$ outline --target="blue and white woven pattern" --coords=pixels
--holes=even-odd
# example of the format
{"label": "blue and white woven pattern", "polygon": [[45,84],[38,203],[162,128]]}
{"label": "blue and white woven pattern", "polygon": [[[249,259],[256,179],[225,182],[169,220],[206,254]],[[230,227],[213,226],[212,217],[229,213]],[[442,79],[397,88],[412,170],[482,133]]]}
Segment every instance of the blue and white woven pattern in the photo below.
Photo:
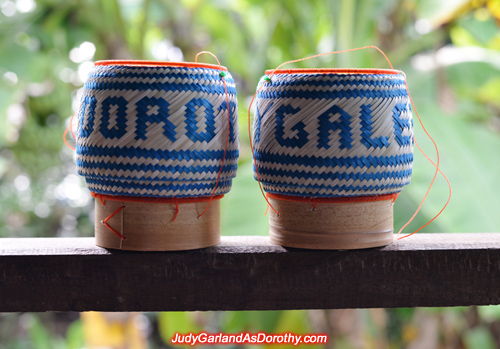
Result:
{"label": "blue and white woven pattern", "polygon": [[262,78],[258,86],[264,85],[257,94],[254,124],[254,148],[259,177],[265,191],[276,194],[307,197],[345,197],[378,195],[397,193],[410,182],[413,158],[413,124],[410,104],[403,73],[393,74],[349,73],[281,73],[277,72],[268,79]]}
{"label": "blue and white woven pattern", "polygon": [[210,196],[213,192],[222,163],[227,135],[228,121],[227,103],[223,79],[226,81],[230,113],[229,141],[223,168],[215,195],[225,194],[230,190],[232,181],[236,174],[238,155],[238,119],[236,91],[234,81],[229,73],[222,77],[217,67],[189,67],[129,65],[96,65],[91,72],[85,85],[80,111],[78,115],[79,125],[77,133],[77,169],[79,174],[85,177],[88,188],[95,193],[114,195],[150,197],[197,197]]}

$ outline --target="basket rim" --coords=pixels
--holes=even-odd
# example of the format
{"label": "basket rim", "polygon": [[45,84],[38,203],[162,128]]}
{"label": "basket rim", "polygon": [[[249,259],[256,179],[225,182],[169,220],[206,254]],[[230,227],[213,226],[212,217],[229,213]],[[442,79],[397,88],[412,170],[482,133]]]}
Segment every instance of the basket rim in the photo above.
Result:
{"label": "basket rim", "polygon": [[94,66],[117,66],[140,67],[171,67],[194,68],[204,68],[227,71],[229,70],[225,67],[214,64],[205,63],[189,62],[175,62],[165,61],[143,60],[100,60],[95,62],[94,61]]}
{"label": "basket rim", "polygon": [[266,75],[287,74],[326,74],[349,75],[365,74],[378,75],[388,74],[395,75],[404,74],[402,71],[394,69],[363,68],[295,68],[291,69],[274,69],[266,70],[265,73]]}

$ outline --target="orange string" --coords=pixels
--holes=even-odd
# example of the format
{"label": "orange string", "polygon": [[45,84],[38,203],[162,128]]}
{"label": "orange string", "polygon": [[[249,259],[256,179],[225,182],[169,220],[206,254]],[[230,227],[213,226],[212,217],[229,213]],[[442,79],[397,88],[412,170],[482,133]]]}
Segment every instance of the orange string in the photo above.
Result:
{"label": "orange string", "polygon": [[[405,86],[409,96],[411,104],[414,110],[420,125],[427,136],[433,144],[436,152],[437,160],[435,164],[426,153],[421,148],[416,140],[415,136],[413,137],[415,144],[419,150],[431,164],[435,166],[436,170],[433,177],[431,182],[423,198],[417,209],[413,215],[405,225],[399,230],[397,235],[399,240],[410,236],[414,234],[424,228],[437,218],[444,210],[450,202],[452,191],[451,183],[446,176],[441,170],[439,166],[440,162],[440,157],[437,145],[426,129],[418,113],[411,96],[406,81],[406,75],[405,78]],[[420,210],[430,191],[436,179],[438,172],[441,174],[448,184],[449,192],[448,198],[446,202],[440,211],[430,220],[425,224],[416,230],[411,233],[401,237],[399,237],[400,233],[411,223],[417,214]]]}
{"label": "orange string", "polygon": [[[108,195],[92,192],[91,191],[91,196],[97,199],[99,199],[103,206],[105,206],[105,201],[108,200],[114,201],[137,202],[141,202],[157,204],[166,203],[175,203],[175,213],[173,218],[170,222],[174,223],[180,211],[179,207],[179,203],[189,203],[206,202],[209,197],[187,198],[168,198],[146,197],[116,196],[118,195]],[[117,232],[107,225],[107,221],[114,215],[126,206],[122,206],[124,207],[115,212],[103,221],[103,224],[111,230],[116,233]],[[212,197],[213,200],[219,200],[225,195],[217,195]]]}
{"label": "orange string", "polygon": [[255,153],[252,141],[251,130],[251,122],[250,124],[251,116],[251,107],[257,95],[264,86],[264,82],[257,90],[251,100],[248,111],[248,131],[250,143],[251,152],[257,180],[261,193],[265,199],[267,203],[268,206],[265,215],[266,215],[270,207],[275,213],[279,218],[279,212],[272,206],[267,197],[263,189],[262,185],[260,181],[260,176],[255,156]]}
{"label": "orange string", "polygon": [[105,201],[101,194],[96,194],[93,192],[91,192],[91,196],[92,196],[99,199],[102,205],[105,206]]}
{"label": "orange string", "polygon": [[[279,69],[278,73],[281,74],[382,74],[397,75],[401,73],[401,71],[393,69],[385,69],[363,68],[292,68],[290,69]],[[265,70],[265,75],[272,75],[275,69]]]}
{"label": "orange string", "polygon": [[[93,64],[96,66],[130,66],[134,67],[139,66],[151,66],[172,67],[195,68],[206,68],[210,69],[219,68],[227,72],[227,68],[219,66],[212,64],[201,63],[181,62],[170,62],[158,61],[136,60],[105,60],[103,61],[97,61]],[[197,56],[202,53],[208,53],[210,52],[202,51]]]}
{"label": "orange string", "polygon": [[175,207],[175,212],[174,216],[171,221],[172,223],[175,222],[176,219],[179,213],[179,210],[178,201],[176,198],[175,202],[176,208]]}
{"label": "orange string", "polygon": [[397,194],[393,197],[392,202],[393,204],[395,202],[401,193],[402,192],[397,192],[399,193],[395,193]]}
{"label": "orange string", "polygon": [[121,239],[124,240],[127,238],[125,236],[121,234],[112,227],[107,223],[109,219],[110,219],[117,214],[122,211],[125,207],[126,206],[121,206],[106,218],[103,222],[104,225],[116,235]]}
{"label": "orange string", "polygon": [[[77,137],[76,136],[73,130],[73,127],[71,127],[70,130],[72,135],[75,140],[76,140]],[[70,125],[73,125],[73,121],[76,114],[77,113],[73,113],[73,114],[70,121]]]}
{"label": "orange string", "polygon": [[336,54],[349,52],[366,49],[369,48],[373,48],[380,52],[384,57],[388,63],[392,70],[393,69],[394,69],[391,62],[382,50],[375,46],[363,46],[365,47],[355,48],[349,49],[331,52],[324,53],[311,56],[294,60],[285,62],[279,65],[276,69],[277,70],[281,67],[287,64],[299,62],[323,56]]}
{"label": "orange string", "polygon": [[329,203],[339,203],[362,202],[368,202],[390,200],[394,200],[400,193],[386,194],[365,196],[343,197],[305,197],[285,195],[281,194],[267,193],[266,195],[268,198],[286,201],[295,202],[313,202],[314,204]]}
{"label": "orange string", "polygon": [[408,237],[414,234],[424,228],[437,218],[444,210],[450,202],[452,191],[451,184],[440,168],[439,169],[438,164],[435,163],[425,154],[416,141],[414,137],[415,143],[422,154],[436,167],[436,171],[430,184],[419,206],[413,215],[410,219],[398,232],[398,236],[404,228],[410,224],[410,223],[415,217],[421,208],[428,195],[433,184],[436,178],[438,171],[444,177],[448,185],[449,189],[449,195],[447,201],[440,211],[430,220],[425,224],[413,232],[404,236],[398,238],[398,240]]}
{"label": "orange string", "polygon": [[[227,134],[225,144],[224,152],[221,166],[217,177],[216,184],[205,209],[201,214],[197,216],[198,219],[205,214],[208,209],[215,194],[222,173],[226,155],[227,151],[229,138],[230,128],[230,108],[229,99],[226,82],[224,76],[225,75],[221,75],[222,80],[224,84],[225,93],[226,99],[228,120],[227,127]],[[212,53],[208,51],[202,51],[197,54],[195,58],[195,61],[197,64],[198,58],[201,54],[208,54],[215,58],[219,66],[221,72],[223,71],[222,67],[217,57]]]}
{"label": "orange string", "polygon": [[76,150],[76,148],[70,145],[66,139],[68,131],[71,131],[71,133],[74,139],[76,140],[76,136],[73,130],[73,122],[75,114],[73,114],[71,118],[69,126],[66,128],[63,134],[63,140],[67,147],[74,151]]}
{"label": "orange string", "polygon": [[[166,197],[168,198],[160,197],[148,197],[132,196],[110,195],[103,194],[91,192],[91,196],[100,200],[104,206],[104,201],[107,200],[118,201],[133,202],[158,203],[158,204],[165,203],[191,203],[204,202],[208,201],[209,197],[182,198],[176,198]],[[225,195],[217,195],[212,198],[216,201],[220,199]]]}

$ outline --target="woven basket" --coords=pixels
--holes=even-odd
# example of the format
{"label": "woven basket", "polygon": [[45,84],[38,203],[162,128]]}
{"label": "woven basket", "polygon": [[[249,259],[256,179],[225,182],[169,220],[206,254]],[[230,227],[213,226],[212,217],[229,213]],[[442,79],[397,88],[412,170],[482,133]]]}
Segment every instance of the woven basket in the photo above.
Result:
{"label": "woven basket", "polygon": [[253,142],[259,179],[268,195],[270,203],[280,213],[270,212],[270,237],[273,242],[284,246],[321,249],[348,249],[381,246],[391,243],[393,238],[393,203],[398,194],[410,181],[413,158],[413,126],[409,99],[403,73],[395,70],[363,69],[348,70],[338,69],[294,69],[286,70],[266,71],[267,76],[261,79],[257,96]]}
{"label": "woven basket", "polygon": [[[210,64],[138,61],[102,61],[96,63],[85,84],[80,111],[78,115],[79,125],[77,132],[77,171],[85,178],[88,188],[100,200],[96,200],[96,243],[103,247],[137,250],[179,250],[199,248],[215,245],[220,241],[219,198],[230,190],[232,180],[236,175],[238,155],[238,126],[236,90],[233,79],[226,68]],[[215,195],[208,209],[200,218],[212,195]]]}

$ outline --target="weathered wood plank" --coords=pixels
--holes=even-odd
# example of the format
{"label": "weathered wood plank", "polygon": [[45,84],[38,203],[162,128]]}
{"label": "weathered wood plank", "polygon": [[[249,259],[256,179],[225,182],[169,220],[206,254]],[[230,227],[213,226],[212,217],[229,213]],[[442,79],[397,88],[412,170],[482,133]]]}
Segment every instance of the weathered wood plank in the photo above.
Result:
{"label": "weathered wood plank", "polygon": [[220,245],[202,250],[179,252],[128,252],[103,249],[95,246],[93,238],[72,238],[0,239],[0,312],[38,311],[154,311],[292,309],[446,306],[500,304],[500,233],[479,234],[420,234],[383,248],[347,251],[301,250],[272,245],[266,237],[223,237]]}

